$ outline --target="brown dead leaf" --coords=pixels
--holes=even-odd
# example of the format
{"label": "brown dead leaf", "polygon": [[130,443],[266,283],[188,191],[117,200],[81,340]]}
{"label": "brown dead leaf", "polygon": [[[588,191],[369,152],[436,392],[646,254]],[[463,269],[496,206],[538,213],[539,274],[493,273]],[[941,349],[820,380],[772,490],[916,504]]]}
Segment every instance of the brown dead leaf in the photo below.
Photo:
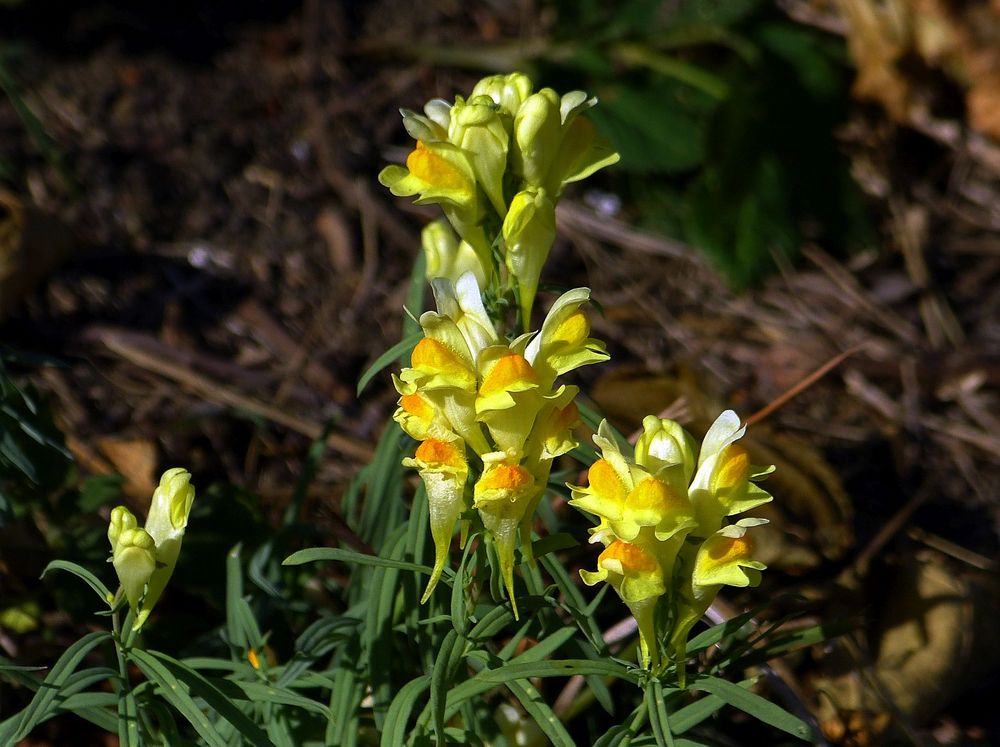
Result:
{"label": "brown dead leaf", "polygon": [[848,48],[858,70],[853,92],[857,98],[878,101],[896,121],[907,122],[913,115],[922,84],[904,62],[908,58],[918,58],[929,68],[942,71],[965,90],[969,125],[981,132],[1000,139],[1000,4],[993,0],[974,0],[967,2],[943,0],[837,0],[846,25]]}
{"label": "brown dead leaf", "polygon": [[98,439],[97,444],[99,450],[111,463],[116,471],[124,478],[123,491],[131,497],[142,498],[151,496],[156,487],[156,475],[157,457],[155,444],[149,439],[106,437]]}
{"label": "brown dead leaf", "polygon": [[335,207],[328,207],[320,212],[316,219],[315,226],[327,245],[327,253],[331,263],[338,274],[347,274],[356,272],[356,260],[351,233],[342,212]]}
{"label": "brown dead leaf", "polygon": [[76,246],[76,240],[71,230],[64,224],[52,216],[25,204],[10,192],[0,190],[0,320],[14,308],[27,293],[72,253]]}

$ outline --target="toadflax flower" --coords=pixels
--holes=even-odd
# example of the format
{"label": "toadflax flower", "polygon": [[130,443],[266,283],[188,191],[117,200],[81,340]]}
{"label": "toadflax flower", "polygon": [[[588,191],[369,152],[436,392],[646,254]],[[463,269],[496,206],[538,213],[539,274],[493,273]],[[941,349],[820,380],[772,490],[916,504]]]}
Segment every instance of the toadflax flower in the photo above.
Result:
{"label": "toadflax flower", "polygon": [[[458,243],[435,227],[423,236],[430,277],[446,277],[454,282],[464,269],[474,271],[482,288],[498,295],[512,294],[519,308],[524,331],[531,328],[531,313],[541,272],[555,237],[555,208],[564,187],[618,161],[619,155],[602,139],[584,114],[597,100],[578,90],[561,95],[548,87],[535,92],[531,81],[521,73],[488,76],[477,83],[468,98],[458,95],[452,104],[440,98],[429,101],[422,113],[401,109],[405,129],[416,142],[404,165],[389,165],[380,172],[379,181],[397,196],[417,196],[416,204],[439,204],[458,238]],[[475,258],[478,268],[469,266],[469,251]]]}
{"label": "toadflax flower", "polygon": [[571,432],[579,417],[574,401],[578,388],[556,382],[558,375],[608,358],[604,343],[589,337],[590,326],[581,307],[589,298],[589,289],[570,290],[556,301],[538,333],[524,334],[508,342],[501,340],[485,311],[478,283],[471,272],[454,282],[442,277],[431,281],[438,310],[423,313],[419,320],[425,334],[412,351],[411,365],[392,378],[400,397],[394,418],[411,437],[422,442],[415,455],[403,464],[418,469],[427,489],[436,552],[434,573],[423,598],[427,600],[440,576],[454,529],[466,505],[467,480],[471,487],[472,503],[498,558],[503,581],[516,613],[513,589],[513,566],[519,537],[524,557],[530,560],[531,520],[548,482],[552,460],[575,447]]}
{"label": "toadflax flower", "polygon": [[137,631],[142,627],[165,588],[176,565],[195,494],[194,488],[190,483],[190,474],[182,468],[173,468],[163,473],[159,485],[154,491],[145,527],[139,527],[135,517],[125,506],[118,506],[112,512],[107,536],[112,546],[112,561],[129,604],[136,616],[134,627]]}
{"label": "toadflax flower", "polygon": [[[750,586],[758,584],[764,565],[753,558],[753,544],[748,530],[767,521],[750,517],[728,524],[725,519],[770,501],[772,496],[752,482],[772,471],[751,466],[745,448],[735,443],[746,432],[735,412],[725,410],[711,426],[697,454],[694,440],[677,422],[648,415],[643,422],[643,431],[630,455],[623,452],[605,420],[594,439],[603,456],[588,469],[588,486],[572,486],[572,505],[599,518],[599,523],[591,531],[591,542],[604,544],[596,572],[581,572],[588,586],[603,581],[610,583],[632,611],[639,625],[642,666],[656,671],[667,663],[661,650],[664,643],[674,658],[683,685],[686,639],[692,627],[701,618],[723,585]],[[663,587],[654,597],[651,591]]]}

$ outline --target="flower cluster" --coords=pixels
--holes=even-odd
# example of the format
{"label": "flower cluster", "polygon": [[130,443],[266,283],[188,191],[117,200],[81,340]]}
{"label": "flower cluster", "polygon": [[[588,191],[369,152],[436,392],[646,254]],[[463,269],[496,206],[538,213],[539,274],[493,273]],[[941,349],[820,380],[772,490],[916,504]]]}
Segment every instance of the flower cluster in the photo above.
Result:
{"label": "flower cluster", "polygon": [[[418,195],[417,204],[440,204],[447,220],[430,225],[422,238],[428,255],[428,278],[447,277],[455,282],[464,271],[473,271],[483,289],[503,284],[515,291],[524,330],[528,329],[540,273],[555,237],[555,206],[564,186],[617,161],[619,157],[598,135],[587,117],[579,116],[597,101],[578,90],[560,96],[549,87],[533,93],[531,81],[521,73],[484,77],[466,99],[458,95],[453,105],[438,98],[427,103],[422,114],[402,109],[404,126],[417,143],[403,166],[387,166],[378,177],[397,197]],[[499,258],[494,256],[494,246],[499,247]]]}
{"label": "flower cluster", "polygon": [[745,434],[738,416],[731,409],[722,413],[708,431],[698,453],[693,438],[676,422],[648,415],[643,422],[643,432],[630,459],[622,451],[605,421],[594,439],[603,456],[588,469],[588,487],[572,486],[572,505],[601,519],[591,531],[591,542],[604,544],[595,572],[581,571],[584,582],[591,586],[603,580],[612,585],[638,622],[643,666],[658,671],[666,664],[659,649],[663,640],[674,657],[682,683],[687,635],[724,585],[743,587],[758,585],[763,564],[753,559],[754,546],[747,530],[767,521],[748,517],[728,524],[725,518],[743,513],[773,498],[753,482],[774,470],[751,466],[746,449],[736,442]]}
{"label": "flower cluster", "polygon": [[[421,442],[414,456],[403,463],[418,470],[426,486],[435,551],[434,571],[423,598],[427,599],[437,583],[447,559],[452,536],[463,512],[474,506],[498,554],[502,576],[516,614],[513,590],[513,563],[518,531],[525,551],[530,550],[530,520],[546,487],[552,460],[576,446],[570,431],[577,421],[576,386],[556,383],[558,377],[576,368],[608,359],[604,343],[589,337],[590,325],[581,307],[589,298],[589,290],[580,287],[564,294],[555,302],[537,333],[521,335],[510,342],[501,339],[487,315],[475,276],[469,271],[455,283],[444,277],[431,281],[438,310],[425,312],[419,319],[424,335],[412,352],[411,365],[393,379],[400,398],[394,418],[410,436]],[[472,484],[471,498],[466,485]]]}
{"label": "flower cluster", "polygon": [[190,483],[191,474],[181,468],[173,468],[163,473],[159,485],[154,491],[145,527],[139,527],[136,517],[124,506],[117,506],[111,513],[108,536],[112,549],[112,561],[125,595],[136,617],[133,628],[137,630],[142,627],[165,588],[176,565],[195,494],[194,488]]}

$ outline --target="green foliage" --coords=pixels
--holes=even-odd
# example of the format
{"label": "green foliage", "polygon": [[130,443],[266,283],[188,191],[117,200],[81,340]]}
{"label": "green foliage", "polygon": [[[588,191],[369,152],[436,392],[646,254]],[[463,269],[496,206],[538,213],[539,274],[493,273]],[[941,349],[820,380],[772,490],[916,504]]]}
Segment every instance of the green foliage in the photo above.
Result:
{"label": "green foliage", "polygon": [[[56,426],[49,408],[40,398],[37,391],[29,385],[19,386],[8,372],[4,354],[0,354],[0,528],[10,522],[27,507],[58,488],[64,483],[72,461],[63,436]],[[6,353],[6,361],[13,357]]]}
{"label": "green foliage", "polygon": [[845,119],[850,75],[842,40],[797,25],[760,0],[693,0],[669,9],[662,3],[631,0],[611,6],[598,3],[559,3],[558,41],[543,56],[547,77],[598,92],[601,102],[591,116],[622,154],[617,189],[637,204],[640,225],[683,238],[705,252],[738,288],[753,283],[773,269],[775,256],[793,259],[804,242],[818,242],[837,252],[863,244],[870,236],[861,196],[837,147],[833,132]]}

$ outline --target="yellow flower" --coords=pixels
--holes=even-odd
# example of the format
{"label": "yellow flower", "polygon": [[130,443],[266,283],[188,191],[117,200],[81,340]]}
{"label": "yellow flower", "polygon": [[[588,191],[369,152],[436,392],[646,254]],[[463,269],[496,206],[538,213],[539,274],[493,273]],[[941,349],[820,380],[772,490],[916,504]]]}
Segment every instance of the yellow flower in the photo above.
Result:
{"label": "yellow flower", "polygon": [[544,388],[551,386],[556,377],[583,366],[605,361],[610,357],[603,342],[590,337],[590,324],[581,306],[591,298],[589,288],[577,288],[566,292],[556,300],[544,319],[540,332],[532,338],[525,350],[525,357],[537,372]]}
{"label": "yellow flower", "polygon": [[572,435],[572,431],[580,421],[578,409],[574,401],[576,395],[579,391],[577,387],[564,385],[554,392],[536,418],[536,423],[532,436],[533,443],[526,450],[531,454],[537,454],[538,460],[549,461],[567,453],[576,447],[577,443]]}
{"label": "yellow flower", "polygon": [[418,139],[415,149],[407,156],[406,167],[390,164],[379,175],[379,181],[397,196],[419,195],[414,204],[440,204],[447,218],[459,235],[472,247],[484,268],[492,266],[490,245],[481,226],[483,215],[474,171],[468,154],[461,148],[447,141],[426,142]]}
{"label": "yellow flower", "polygon": [[581,570],[581,577],[589,587],[603,581],[610,584],[629,608],[638,623],[642,665],[646,668],[658,668],[660,660],[655,621],[655,608],[658,600],[667,590],[662,570],[656,558],[638,546],[620,540],[616,540],[607,546],[598,558],[597,571],[593,572]]}
{"label": "yellow flower", "polygon": [[112,510],[108,533],[112,548],[112,560],[115,570],[132,610],[137,610],[145,593],[146,586],[156,567],[156,546],[154,540],[145,530],[138,526],[135,516],[124,506],[119,506]]}
{"label": "yellow flower", "polygon": [[414,140],[425,142],[435,142],[446,141],[450,122],[451,105],[442,99],[434,99],[425,104],[423,116],[409,109],[401,109],[404,127]]}
{"label": "yellow flower", "polygon": [[485,423],[498,450],[522,455],[537,414],[545,402],[539,388],[538,376],[524,357],[505,346],[493,346],[482,351],[479,358],[481,380],[476,401],[476,413],[479,420]]}
{"label": "yellow flower", "polygon": [[[583,109],[578,109],[563,126],[563,134],[558,154],[551,168],[546,186],[554,195],[559,196],[566,184],[582,180],[600,169],[620,161],[620,155],[612,149],[607,141],[599,137],[593,124],[587,118],[575,116]],[[592,106],[596,99],[590,99],[580,104],[585,108]],[[563,97],[564,106],[567,99],[568,95]]]}
{"label": "yellow flower", "polygon": [[432,438],[440,440],[454,440],[458,437],[447,417],[443,408],[436,404],[431,397],[417,392],[402,394],[398,401],[398,407],[392,417],[410,437],[420,441]]}
{"label": "yellow flower", "polygon": [[464,452],[464,447],[460,441],[447,441],[436,439],[427,439],[417,449],[413,459],[403,459],[403,465],[418,469],[425,486],[428,500],[432,536],[435,544],[435,561],[432,575],[421,601],[426,603],[439,580],[448,556],[452,536],[460,515],[465,508],[465,486],[468,475],[468,467]]}
{"label": "yellow flower", "polygon": [[455,285],[445,278],[438,278],[431,282],[440,311],[426,311],[419,319],[425,335],[416,345],[411,355],[411,366],[392,378],[397,390],[404,398],[418,395],[420,399],[399,400],[400,407],[394,416],[411,436],[420,439],[431,437],[448,439],[448,431],[459,434],[478,454],[490,451],[476,417],[477,370],[475,360],[484,346],[491,345],[496,341],[496,334],[482,304],[479,288],[473,275],[466,272]]}
{"label": "yellow flower", "polygon": [[484,470],[474,489],[474,505],[490,535],[498,556],[503,580],[516,619],[518,614],[513,585],[514,554],[517,541],[517,533],[529,508],[544,485],[538,486],[531,472],[502,453],[483,455]]}
{"label": "yellow flower", "polygon": [[669,648],[674,656],[681,686],[684,687],[687,638],[691,629],[705,613],[723,585],[739,587],[757,586],[761,579],[761,571],[767,567],[762,563],[753,559],[754,545],[747,533],[749,528],[767,523],[763,518],[745,518],[714,533],[703,541],[696,551],[693,563],[685,568],[685,578],[675,602],[676,608],[673,627],[670,635]]}
{"label": "yellow flower", "polygon": [[747,534],[747,529],[766,523],[764,519],[747,518],[739,521],[735,524],[726,526],[705,540],[699,548],[692,573],[692,586],[699,591],[699,595],[707,591],[712,591],[712,597],[722,585],[738,587],[757,586],[761,579],[761,571],[767,568],[764,564],[753,559],[754,545],[752,538]]}
{"label": "yellow flower", "polygon": [[525,185],[546,190],[553,200],[557,200],[566,184],[581,180],[602,168],[617,162],[620,157],[597,133],[592,123],[579,115],[596,104],[596,98],[588,97],[583,91],[572,91],[560,97],[550,89],[544,89],[526,99],[517,112],[514,122],[514,147],[512,157],[514,171],[523,178]]}
{"label": "yellow flower", "polygon": [[621,540],[641,547],[658,562],[664,577],[671,578],[676,558],[687,534],[697,525],[692,507],[684,485],[654,477],[641,467],[628,462],[612,438],[608,426],[603,422],[595,439],[602,450],[603,457],[588,469],[588,487],[570,486],[573,494],[569,504],[601,518],[599,525],[592,530],[591,542],[609,543]]}
{"label": "yellow flower", "polygon": [[485,348],[498,342],[498,336],[484,306],[479,285],[473,273],[467,272],[453,282],[446,278],[435,278],[431,283],[439,315],[446,317],[455,323],[463,337],[472,360],[476,361],[481,351]]}
{"label": "yellow flower", "polygon": [[108,534],[112,547],[112,560],[131,607],[136,614],[135,630],[142,627],[164,590],[176,565],[195,494],[194,488],[190,483],[190,475],[185,469],[175,468],[163,473],[159,485],[154,492],[145,528],[138,528],[136,519],[127,508],[120,506],[112,511]]}
{"label": "yellow flower", "polygon": [[699,536],[708,537],[720,528],[724,517],[742,513],[772,500],[772,496],[750,481],[766,476],[774,467],[763,469],[751,466],[746,450],[735,442],[744,435],[745,430],[735,412],[728,410],[720,415],[710,428],[704,439],[698,462],[698,468],[690,488],[690,495],[695,507],[699,525],[697,532]]}

